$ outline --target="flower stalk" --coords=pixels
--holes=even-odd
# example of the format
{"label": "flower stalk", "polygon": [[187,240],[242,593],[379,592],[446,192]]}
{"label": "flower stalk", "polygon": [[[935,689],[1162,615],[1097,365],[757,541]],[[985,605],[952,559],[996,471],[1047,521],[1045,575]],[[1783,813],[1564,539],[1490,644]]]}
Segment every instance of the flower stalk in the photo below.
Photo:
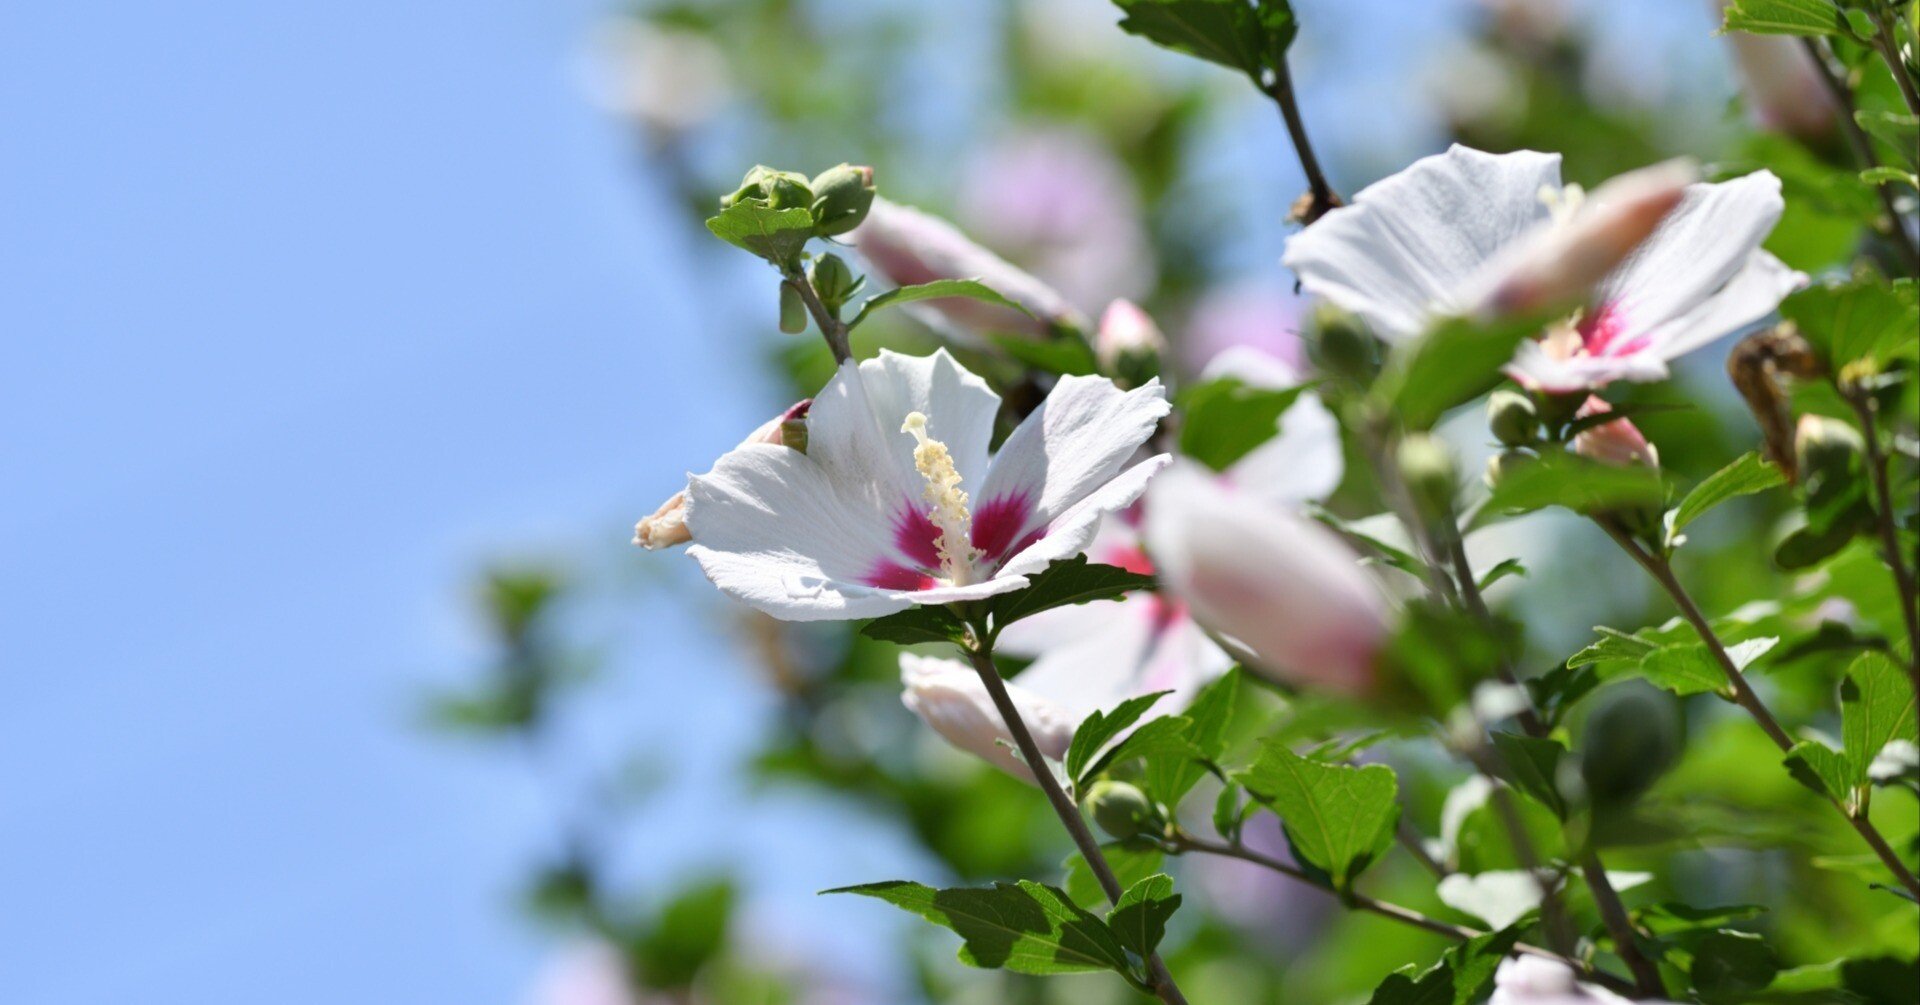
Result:
{"label": "flower stalk", "polygon": [[1296,214],[1303,225],[1310,225],[1326,213],[1343,204],[1327,180],[1308,137],[1300,111],[1288,64],[1283,56],[1275,69],[1273,79],[1261,88],[1277,105],[1309,187],[1309,201]]}
{"label": "flower stalk", "polygon": [[783,281],[797,293],[828,345],[836,364],[844,364],[852,358],[848,326],[832,311],[824,303],[805,272],[797,264],[783,270]]}

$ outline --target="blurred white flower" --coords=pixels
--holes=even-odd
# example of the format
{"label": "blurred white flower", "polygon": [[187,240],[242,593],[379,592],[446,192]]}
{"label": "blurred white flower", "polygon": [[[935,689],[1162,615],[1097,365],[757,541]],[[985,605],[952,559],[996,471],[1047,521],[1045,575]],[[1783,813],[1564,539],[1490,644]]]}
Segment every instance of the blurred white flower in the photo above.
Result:
{"label": "blurred white flower", "polygon": [[[1030,783],[1036,780],[1013,742],[1005,723],[973,668],[959,660],[900,654],[903,703],[952,746],[982,758],[1014,776]],[[1072,710],[1022,682],[1007,684],[1008,694],[1044,756],[1054,761],[1063,761],[1078,722],[1094,709]]]}
{"label": "blurred white flower", "polygon": [[896,288],[945,279],[976,279],[1031,312],[1032,317],[1010,309],[962,297],[936,299],[910,304],[907,309],[929,324],[962,341],[975,340],[983,332],[1000,331],[1042,336],[1052,322],[1085,329],[1086,317],[1057,291],[969,238],[950,223],[925,212],[876,197],[864,222],[846,237],[863,258],[871,272]]}
{"label": "blurred white flower", "polygon": [[918,604],[948,604],[1015,591],[1053,561],[1079,554],[1092,539],[1102,517],[1135,501],[1166,456],[1128,465],[1170,408],[1157,381],[1125,393],[1103,377],[1065,377],[991,456],[989,450],[1000,397],[942,350],[923,358],[883,351],[876,359],[844,363],[808,409],[806,452],[754,442],[737,448],[690,482],[686,520],[694,541],[688,552],[721,591],[780,619],[801,621],[876,617]]}
{"label": "blurred white flower", "polygon": [[1090,311],[1115,299],[1140,299],[1152,290],[1157,272],[1134,186],[1124,167],[1105,146],[1078,131],[1058,128],[1023,131],[990,144],[971,160],[961,183],[957,215],[980,240],[1029,265],[1035,274],[1083,310]]}
{"label": "blurred white flower", "polygon": [[1574,972],[1565,963],[1529,955],[1504,960],[1496,971],[1495,988],[1488,1005],[1616,1005],[1625,1005],[1629,1000],[1602,987],[1577,981]]}
{"label": "blurred white flower", "polygon": [[724,52],[704,34],[691,30],[659,26],[635,17],[617,17],[597,30],[581,72],[584,88],[596,104],[649,130],[672,133],[706,122],[730,98],[731,74]]}
{"label": "blurred white flower", "polygon": [[[1800,41],[1791,37],[1735,31],[1724,33],[1750,114],[1759,125],[1805,140],[1820,140],[1835,133],[1838,108],[1820,77],[1820,71]],[[1716,14],[1723,12],[1729,0],[1709,0]]]}
{"label": "blurred white flower", "polygon": [[644,999],[632,988],[630,974],[618,951],[606,944],[594,942],[576,946],[558,955],[543,968],[526,1000],[527,1005],[653,1005],[653,999]]}
{"label": "blurred white flower", "polygon": [[1303,300],[1282,286],[1261,282],[1249,282],[1209,289],[1195,304],[1178,345],[1190,367],[1203,367],[1221,353],[1235,346],[1247,346],[1299,369],[1305,364],[1304,349],[1300,333]]}
{"label": "blurred white flower", "polygon": [[1436,317],[1552,306],[1590,288],[1575,319],[1522,346],[1509,370],[1518,381],[1552,391],[1575,391],[1617,380],[1663,380],[1670,360],[1763,319],[1806,278],[1759,248],[1783,211],[1779,180],[1765,170],[1718,184],[1681,184],[1676,167],[1662,166],[1620,177],[1583,199],[1577,187],[1561,186],[1559,156],[1525,151],[1495,156],[1455,145],[1361,191],[1349,206],[1336,209],[1290,240],[1284,259],[1306,288],[1359,315],[1389,342],[1416,338]]}

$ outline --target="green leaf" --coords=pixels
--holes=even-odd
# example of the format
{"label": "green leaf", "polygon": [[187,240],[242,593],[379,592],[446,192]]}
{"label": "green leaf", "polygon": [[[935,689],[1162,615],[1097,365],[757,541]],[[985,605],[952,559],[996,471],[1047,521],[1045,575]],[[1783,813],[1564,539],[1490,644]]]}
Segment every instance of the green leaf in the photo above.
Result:
{"label": "green leaf", "polygon": [[1260,0],[1255,4],[1244,0],[1114,0],[1125,14],[1118,27],[1166,48],[1235,69],[1259,81],[1262,70],[1278,65],[1298,28],[1287,0]]}
{"label": "green leaf", "polygon": [[1856,786],[1868,783],[1868,767],[1891,740],[1920,740],[1916,725],[1916,695],[1904,672],[1887,653],[1869,652],[1856,657],[1840,687],[1843,729],[1843,748],[1851,769],[1850,781]]}
{"label": "green leaf", "polygon": [[1310,864],[1326,872],[1337,889],[1348,890],[1357,876],[1391,844],[1400,808],[1396,800],[1398,787],[1394,772],[1384,765],[1352,766],[1314,762],[1296,755],[1281,742],[1271,739],[1264,742],[1256,762],[1234,778],[1281,817],[1297,852]]}
{"label": "green leaf", "polygon": [[1657,936],[1697,930],[1719,928],[1731,923],[1754,917],[1766,911],[1765,907],[1757,905],[1732,905],[1720,907],[1698,907],[1679,902],[1668,901],[1637,908],[1631,914],[1637,926]]}
{"label": "green leaf", "polygon": [[1508,929],[1474,937],[1449,949],[1434,966],[1421,973],[1410,965],[1392,973],[1376,988],[1369,1000],[1369,1005],[1466,1005],[1486,998],[1499,965],[1512,950],[1519,937],[1518,929]]}
{"label": "green leaf", "polygon": [[1604,674],[1608,668],[1617,670],[1622,663],[1635,667],[1647,655],[1659,648],[1658,644],[1606,626],[1596,626],[1594,630],[1599,634],[1599,638],[1567,660],[1565,664],[1569,669],[1592,665],[1601,667]]}
{"label": "green leaf", "polygon": [[998,883],[991,887],[936,889],[917,883],[896,880],[823,891],[828,894],[847,893],[880,899],[956,932],[965,941],[958,958],[970,966],[1042,975],[1108,970],[1129,974],[1130,966],[1124,947],[1101,919],[1075,905],[1058,889],[1024,880],[1014,884]]}
{"label": "green leaf", "polygon": [[724,949],[736,898],[736,890],[730,881],[715,879],[696,883],[677,893],[662,907],[634,948],[638,961],[650,977],[670,986],[680,986],[692,981],[705,965]]}
{"label": "green leaf", "polygon": [[871,621],[861,628],[861,634],[872,639],[906,645],[939,642],[963,643],[966,636],[966,627],[950,610],[944,607],[920,606],[909,608]]}
{"label": "green leaf", "polygon": [[1842,34],[1844,23],[1839,10],[1827,0],[1735,0],[1726,7],[1722,31],[1742,31],[1755,34],[1780,34],[1812,37]]}
{"label": "green leaf", "polygon": [[1785,477],[1778,469],[1755,452],[1749,452],[1703,480],[1668,514],[1666,522],[1666,541],[1669,548],[1674,547],[1680,531],[1713,508],[1730,499],[1763,491],[1785,483]]}
{"label": "green leaf", "polygon": [[1503,470],[1481,513],[1528,512],[1557,505],[1582,513],[1589,513],[1662,503],[1665,491],[1657,469],[1642,466],[1620,467],[1603,464],[1563,451],[1555,451]]}
{"label": "green leaf", "polygon": [[1689,973],[1695,990],[1705,1002],[1745,1002],[1772,982],[1779,969],[1777,958],[1758,934],[1729,930],[1719,930],[1706,935],[1691,946],[1693,958]]}
{"label": "green leaf", "polygon": [[1189,738],[1193,723],[1183,716],[1166,716],[1148,721],[1093,762],[1087,769],[1083,778],[1095,776],[1113,766],[1137,759],[1147,759],[1149,766],[1158,763],[1190,763],[1205,757]]}
{"label": "green leaf", "polygon": [[738,202],[705,221],[707,227],[716,236],[782,267],[792,264],[812,234],[814,223],[810,212],[803,208],[774,209],[750,202]]}
{"label": "green leaf", "polygon": [[1098,752],[1122,732],[1134,724],[1162,697],[1171,692],[1164,691],[1135,697],[1122,702],[1109,713],[1097,710],[1088,716],[1077,728],[1070,743],[1065,763],[1068,776],[1078,786],[1087,766]]}
{"label": "green leaf", "polygon": [[1527,576],[1527,571],[1523,562],[1517,558],[1508,558],[1498,563],[1481,576],[1478,585],[1482,591],[1500,580],[1509,576]]}
{"label": "green leaf", "polygon": [[1558,741],[1497,731],[1493,731],[1489,735],[1506,768],[1506,777],[1517,788],[1545,806],[1563,820],[1568,816],[1568,806],[1558,784],[1562,760],[1568,751]]}
{"label": "green leaf", "polygon": [[1783,316],[1791,321],[1825,359],[1835,374],[1859,360],[1871,360],[1876,369],[1885,369],[1892,361],[1920,357],[1914,332],[1920,329],[1920,300],[1914,280],[1906,279],[1890,283],[1866,275],[1846,282],[1815,285],[1786,299],[1779,308]]}
{"label": "green leaf", "polygon": [[1181,452],[1220,472],[1277,434],[1281,416],[1294,404],[1307,385],[1281,390],[1251,386],[1230,377],[1212,380],[1194,387],[1182,395],[1183,420],[1180,429]]}
{"label": "green leaf", "polygon": [[1107,918],[1107,925],[1122,944],[1142,957],[1153,954],[1165,933],[1165,924],[1179,906],[1183,898],[1175,893],[1172,879],[1164,874],[1157,874],[1142,879],[1128,887]]}
{"label": "green leaf", "polygon": [[1031,312],[1021,305],[993,290],[978,279],[941,279],[922,284],[901,287],[881,293],[867,300],[847,325],[851,332],[877,311],[890,306],[927,300],[954,297],[970,298],[1014,310],[1032,317]]}
{"label": "green leaf", "polygon": [[1680,696],[1686,696],[1709,692],[1725,696],[1731,693],[1730,685],[1723,671],[1706,646],[1700,643],[1689,643],[1661,647],[1642,658],[1639,669],[1641,676],[1656,686]]}
{"label": "green leaf", "polygon": [[1037,338],[1027,335],[1008,333],[991,333],[989,338],[1003,353],[1027,367],[1056,375],[1089,375],[1097,372],[1098,365],[1092,350],[1083,339],[1073,336],[1050,338]]}
{"label": "green leaf", "polygon": [[[1242,671],[1236,667],[1201,691],[1183,714],[1192,725],[1185,736],[1200,758],[1217,761],[1224,752],[1227,734],[1237,703]],[[1147,789],[1154,798],[1171,807],[1177,805],[1180,800],[1208,771],[1204,764],[1192,757],[1170,757],[1150,759],[1147,770]]]}
{"label": "green leaf", "polygon": [[1861,180],[1866,183],[1876,185],[1891,183],[1904,184],[1911,188],[1920,188],[1920,175],[1901,168],[1886,166],[1881,166],[1864,170],[1859,173]]}
{"label": "green leaf", "polygon": [[1132,591],[1152,589],[1156,583],[1152,577],[1113,566],[1089,562],[1083,554],[1055,562],[1030,578],[1029,587],[993,598],[989,601],[996,632],[1007,625],[1049,609],[1098,600],[1117,599]]}
{"label": "green leaf", "polygon": [[1806,740],[1796,743],[1788,752],[1783,761],[1792,777],[1806,787],[1845,806],[1849,806],[1853,801],[1852,767],[1845,754],[1817,741]]}
{"label": "green leaf", "polygon": [[[1165,853],[1149,845],[1135,845],[1112,842],[1101,846],[1102,854],[1123,890],[1161,871]],[[1101,885],[1083,858],[1076,852],[1069,855],[1065,861],[1066,877],[1064,889],[1074,902],[1089,909],[1105,905],[1107,901]]]}
{"label": "green leaf", "polygon": [[1920,146],[1920,119],[1913,114],[1874,110],[1870,111],[1863,110],[1855,113],[1855,120],[1862,128],[1911,166],[1916,165],[1916,146]]}
{"label": "green leaf", "polygon": [[1489,321],[1454,318],[1440,321],[1422,337],[1395,348],[1373,390],[1378,404],[1389,414],[1397,415],[1409,429],[1427,429],[1445,412],[1491,389],[1499,381],[1501,368],[1510,361],[1521,342],[1542,330],[1543,318],[1530,316]]}

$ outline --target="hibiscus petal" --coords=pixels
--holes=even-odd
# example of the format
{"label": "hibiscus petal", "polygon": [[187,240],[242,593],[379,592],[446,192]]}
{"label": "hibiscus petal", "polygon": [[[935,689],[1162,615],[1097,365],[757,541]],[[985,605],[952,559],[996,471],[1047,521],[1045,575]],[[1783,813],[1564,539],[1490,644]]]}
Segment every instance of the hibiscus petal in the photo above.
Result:
{"label": "hibiscus petal", "polygon": [[1002,566],[996,577],[1030,575],[1041,571],[1051,562],[1081,554],[1094,538],[1103,517],[1130,505],[1144,493],[1149,479],[1171,461],[1171,455],[1161,454],[1135,465],[1109,481],[1046,525],[1043,532],[1029,545],[1017,553]]}
{"label": "hibiscus petal", "polygon": [[864,500],[846,496],[810,456],[780,445],[748,444],[725,454],[708,474],[689,478],[687,521],[695,539],[688,551],[711,581],[726,594],[783,620],[851,619],[878,616],[910,606],[898,591],[877,589],[862,580],[892,553],[884,518]]}
{"label": "hibiscus petal", "polygon": [[[966,664],[950,659],[923,657],[908,653],[900,656],[904,704],[952,745],[982,758],[1024,781],[1035,781],[1032,773],[1012,743],[1010,733],[976,673]],[[1044,756],[1057,760],[1065,757],[1076,723],[1063,709],[1017,684],[1006,685],[1010,699]]]}
{"label": "hibiscus petal", "polygon": [[[1344,460],[1337,422],[1312,391],[1302,393],[1281,417],[1277,434],[1234,463],[1226,475],[1240,489],[1271,501],[1294,504],[1322,498],[1336,489],[1344,474]],[[1201,374],[1202,381],[1231,376],[1251,386],[1282,389],[1299,385],[1303,379],[1290,363],[1250,346],[1233,346],[1212,358]]]}
{"label": "hibiscus petal", "polygon": [[1062,377],[1045,401],[1014,430],[993,460],[980,490],[971,500],[977,514],[1005,499],[1025,499],[1025,532],[1052,525],[1062,514],[1115,477],[1171,409],[1157,380],[1125,393],[1104,377]]}
{"label": "hibiscus petal", "polygon": [[1395,340],[1416,337],[1435,313],[1457,313],[1471,306],[1463,299],[1470,277],[1501,248],[1552,216],[1538,196],[1542,187],[1560,188],[1560,156],[1527,151],[1492,155],[1455,144],[1444,154],[1430,156],[1356,194],[1350,206],[1335,209],[1289,240],[1282,260],[1307,290],[1363,317],[1383,339]]}
{"label": "hibiscus petal", "polygon": [[1739,274],[1776,224],[1784,207],[1778,178],[1770,172],[1760,171],[1724,182],[1689,185],[1681,203],[1671,211],[1649,237],[1600,285],[1596,299],[1620,315],[1628,336],[1649,331],[1698,308]]}
{"label": "hibiscus petal", "polygon": [[1665,380],[1669,375],[1668,368],[1659,354],[1650,350],[1622,356],[1595,356],[1555,357],[1544,350],[1539,342],[1529,341],[1520,346],[1513,361],[1506,368],[1506,372],[1524,386],[1552,393],[1568,393],[1589,390],[1617,380],[1651,382]]}
{"label": "hibiscus petal", "polygon": [[1749,256],[1744,267],[1725,285],[1693,308],[1647,332],[1650,351],[1666,359],[1673,359],[1725,336],[1745,329],[1770,316],[1786,296],[1806,285],[1808,278],[1765,251],[1756,251]]}

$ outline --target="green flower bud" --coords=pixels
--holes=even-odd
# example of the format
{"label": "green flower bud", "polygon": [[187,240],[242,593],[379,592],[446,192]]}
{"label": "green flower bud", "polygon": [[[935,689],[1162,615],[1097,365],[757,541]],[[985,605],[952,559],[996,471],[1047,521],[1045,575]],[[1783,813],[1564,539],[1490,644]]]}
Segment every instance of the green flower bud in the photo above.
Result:
{"label": "green flower bud", "polygon": [[1596,698],[1596,706],[1585,722],[1580,748],[1580,770],[1591,798],[1597,803],[1618,803],[1631,799],[1647,789],[1676,762],[1682,748],[1682,724],[1676,700],[1647,685],[1634,683],[1608,689]]}
{"label": "green flower bud", "polygon": [[1503,478],[1536,459],[1533,454],[1517,450],[1509,450],[1489,458],[1484,475],[1485,482],[1489,488],[1496,488]]}
{"label": "green flower bud", "polygon": [[807,329],[808,316],[805,304],[797,288],[791,282],[782,282],[780,286],[780,301],[779,326],[781,331],[788,334],[801,334]]}
{"label": "green flower bud", "polygon": [[1429,434],[1418,433],[1408,435],[1400,444],[1396,458],[1400,474],[1415,504],[1424,517],[1434,520],[1446,519],[1452,510],[1456,488],[1456,470],[1452,456],[1445,444]]}
{"label": "green flower bud", "polygon": [[809,269],[809,277],[816,293],[828,309],[837,312],[864,284],[864,277],[857,277],[841,258],[828,252],[820,256]]}
{"label": "green flower bud", "polygon": [[721,199],[722,209],[744,202],[760,204],[772,209],[809,208],[814,198],[805,176],[789,172],[783,172],[764,166],[756,166],[747,173],[739,189]]}
{"label": "green flower bud", "polygon": [[810,208],[815,221],[815,234],[822,237],[843,234],[855,228],[865,219],[875,196],[872,167],[842,164],[817,175],[811,183],[813,198]]}
{"label": "green flower bud", "polygon": [[1794,441],[1795,458],[1801,484],[1812,502],[1833,498],[1860,476],[1865,447],[1862,435],[1851,425],[1838,419],[1804,414],[1797,424]]}
{"label": "green flower bud", "polygon": [[1310,358],[1320,372],[1346,378],[1363,385],[1369,383],[1379,371],[1379,354],[1377,341],[1358,318],[1329,304],[1323,303],[1313,312],[1312,327],[1313,337],[1309,344]]}
{"label": "green flower bud", "polygon": [[1490,429],[1497,440],[1510,447],[1526,446],[1536,441],[1539,426],[1537,410],[1531,398],[1523,393],[1508,388],[1494,391],[1488,402],[1488,418]]}
{"label": "green flower bud", "polygon": [[1126,840],[1157,829],[1159,825],[1158,813],[1144,792],[1135,786],[1124,782],[1100,780],[1091,787],[1086,800],[1090,813],[1101,829],[1116,840]]}

